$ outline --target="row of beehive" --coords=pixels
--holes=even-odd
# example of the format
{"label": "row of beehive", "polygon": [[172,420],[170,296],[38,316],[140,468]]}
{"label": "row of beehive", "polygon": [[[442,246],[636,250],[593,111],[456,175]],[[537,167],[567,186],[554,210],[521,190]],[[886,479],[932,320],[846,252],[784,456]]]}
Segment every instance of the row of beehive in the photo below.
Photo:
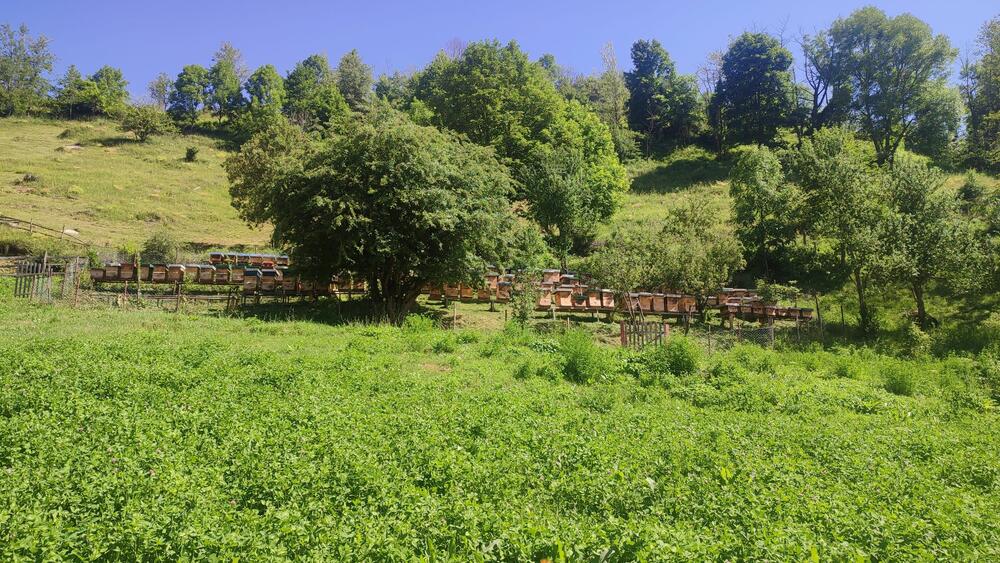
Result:
{"label": "row of beehive", "polygon": [[152,283],[194,283],[210,285],[242,285],[247,268],[239,268],[219,267],[201,264],[149,264],[137,265],[129,263],[118,264],[112,263],[99,267],[91,268],[90,273],[91,279],[96,282],[123,282],[134,281]]}
{"label": "row of beehive", "polygon": [[282,267],[286,267],[290,265],[290,258],[286,255],[258,254],[237,253],[229,252],[213,252],[209,254],[209,260],[210,264],[215,265],[225,264],[232,265],[240,265],[264,268]]}
{"label": "row of beehive", "polygon": [[739,300],[731,300],[718,306],[721,315],[726,318],[731,319],[737,316],[744,318],[754,318],[760,320],[789,319],[796,320],[811,320],[813,315],[813,309],[809,308],[787,307],[771,304],[767,304],[758,298],[746,298]]}

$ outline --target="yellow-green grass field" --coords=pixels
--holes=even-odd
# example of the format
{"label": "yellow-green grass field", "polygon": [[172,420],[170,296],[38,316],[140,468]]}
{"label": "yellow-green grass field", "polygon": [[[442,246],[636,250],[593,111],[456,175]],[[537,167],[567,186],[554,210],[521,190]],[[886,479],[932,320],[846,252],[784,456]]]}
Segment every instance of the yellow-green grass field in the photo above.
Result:
{"label": "yellow-green grass field", "polygon": [[[128,243],[141,243],[153,230],[166,229],[180,241],[208,245],[263,245],[270,235],[267,231],[250,229],[240,220],[230,204],[227,179],[221,165],[227,154],[214,139],[200,135],[167,135],[139,143],[109,120],[75,121],[32,119],[2,119],[0,123],[0,213],[56,229],[73,229],[84,240],[99,245],[115,247]],[[196,162],[184,162],[186,147],[198,148]]]}

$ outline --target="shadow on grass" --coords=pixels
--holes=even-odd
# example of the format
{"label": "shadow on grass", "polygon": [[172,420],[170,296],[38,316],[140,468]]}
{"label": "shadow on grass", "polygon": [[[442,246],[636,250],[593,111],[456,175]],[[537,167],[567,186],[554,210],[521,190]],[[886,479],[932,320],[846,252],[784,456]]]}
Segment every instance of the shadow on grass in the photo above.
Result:
{"label": "shadow on grass", "polygon": [[[245,318],[253,318],[267,322],[307,321],[330,325],[361,324],[371,324],[381,322],[372,314],[373,309],[367,299],[358,296],[351,298],[324,297],[316,300],[292,298],[287,304],[276,301],[266,301],[259,304],[249,303],[230,315]],[[422,315],[432,318],[441,326],[447,327],[451,320],[451,312],[440,307],[419,303],[411,309],[410,314]]]}
{"label": "shadow on grass", "polygon": [[697,184],[714,183],[728,178],[731,165],[731,161],[718,159],[708,152],[691,150],[682,150],[656,166],[640,172],[633,178],[632,191],[636,193],[676,193]]}

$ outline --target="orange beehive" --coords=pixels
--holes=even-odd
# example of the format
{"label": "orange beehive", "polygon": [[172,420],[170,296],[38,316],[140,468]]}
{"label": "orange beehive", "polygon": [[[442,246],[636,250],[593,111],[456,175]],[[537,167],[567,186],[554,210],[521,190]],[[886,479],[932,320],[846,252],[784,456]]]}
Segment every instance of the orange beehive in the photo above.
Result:
{"label": "orange beehive", "polygon": [[547,288],[542,288],[539,293],[537,307],[541,309],[548,309],[552,304],[552,290]]}
{"label": "orange beehive", "polygon": [[606,290],[601,290],[601,307],[605,309],[615,309],[615,299],[613,290],[608,290],[604,289]]}
{"label": "orange beehive", "polygon": [[587,307],[593,309],[597,309],[602,307],[601,299],[601,292],[598,290],[591,290],[587,292]]}
{"label": "orange beehive", "polygon": [[156,264],[152,266],[151,273],[151,278],[150,278],[153,283],[163,283],[168,281],[168,269],[167,265],[163,264]]}
{"label": "orange beehive", "polygon": [[474,289],[470,286],[463,283],[460,287],[460,296],[462,300],[469,300],[473,298],[474,294]]}
{"label": "orange beehive", "polygon": [[652,309],[652,294],[647,292],[640,292],[637,296],[639,309],[644,312],[650,312]]}
{"label": "orange beehive", "polygon": [[498,283],[497,289],[496,291],[497,301],[506,302],[510,300],[513,284],[510,282],[502,281]]}
{"label": "orange beehive", "polygon": [[211,284],[213,283],[216,270],[216,267],[212,265],[200,265],[198,272],[198,283],[205,284]]}
{"label": "orange beehive", "polygon": [[446,284],[444,287],[444,294],[447,299],[458,299],[460,296],[460,287],[455,284]]}
{"label": "orange beehive", "polygon": [[662,313],[666,312],[666,296],[663,294],[653,294],[652,296],[651,311],[658,313]]}
{"label": "orange beehive", "polygon": [[573,305],[573,288],[570,286],[560,286],[555,291],[555,299],[557,307],[562,308],[571,308]]}
{"label": "orange beehive", "polygon": [[560,270],[554,269],[547,269],[542,271],[542,283],[551,284],[556,284],[560,281],[560,277],[561,273]]}

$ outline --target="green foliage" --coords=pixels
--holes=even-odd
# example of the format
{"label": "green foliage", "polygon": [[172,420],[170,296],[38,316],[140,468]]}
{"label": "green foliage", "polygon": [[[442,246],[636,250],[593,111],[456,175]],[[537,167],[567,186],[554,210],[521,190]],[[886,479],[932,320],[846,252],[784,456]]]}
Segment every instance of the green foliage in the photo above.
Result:
{"label": "green foliage", "polygon": [[126,108],[129,97],[127,87],[128,83],[124,78],[121,70],[107,65],[97,70],[89,79],[96,87],[97,95],[95,113],[112,117],[118,117]]}
{"label": "green foliage", "polygon": [[401,323],[425,283],[470,281],[480,276],[486,263],[501,263],[505,250],[504,242],[511,220],[506,197],[511,182],[504,168],[497,163],[490,150],[465,142],[432,128],[415,125],[404,116],[383,104],[345,126],[343,133],[326,142],[310,144],[299,131],[284,124],[257,135],[226,163],[234,205],[248,222],[274,224],[274,246],[289,249],[302,269],[324,276],[349,270],[368,280],[370,297],[377,316]]}
{"label": "green foliage", "polygon": [[905,352],[909,357],[920,358],[925,357],[930,354],[932,345],[932,338],[917,325],[911,323],[906,325],[904,340]]}
{"label": "green foliage", "polygon": [[681,335],[672,335],[663,346],[649,346],[644,349],[643,358],[654,371],[671,374],[675,376],[684,376],[698,373],[702,362],[703,352],[698,343]]}
{"label": "green foliage", "polygon": [[195,162],[200,149],[195,146],[190,146],[185,149],[185,153],[184,160],[187,162]]}
{"label": "green foliage", "polygon": [[872,334],[877,330],[876,314],[868,299],[871,284],[884,265],[884,258],[888,253],[885,247],[889,212],[885,178],[878,169],[872,167],[869,155],[847,128],[826,128],[819,131],[810,139],[806,139],[798,150],[789,154],[789,169],[792,177],[803,193],[805,212],[803,223],[814,236],[827,240],[840,259],[841,266],[851,277],[859,303],[859,324],[863,333]]}
{"label": "green foliage", "polygon": [[584,330],[574,329],[565,332],[559,339],[559,353],[562,359],[562,371],[565,379],[574,383],[592,383],[609,378],[609,372],[612,368],[610,360],[604,350],[594,343],[592,335]]}
{"label": "green foliage", "polygon": [[336,72],[336,80],[339,91],[350,108],[355,111],[363,109],[371,97],[373,84],[372,69],[364,63],[356,49],[352,49],[340,59]]}
{"label": "green foliage", "polygon": [[629,93],[628,108],[628,123],[633,130],[642,132],[645,137],[645,151],[648,157],[654,143],[665,141],[678,144],[691,141],[701,130],[704,112],[702,101],[693,77],[678,75],[670,57],[658,40],[637,40],[632,46],[631,55],[634,69],[624,74]]}
{"label": "green foliage", "polygon": [[514,42],[502,47],[498,42],[471,43],[456,60],[440,55],[415,80],[414,95],[431,109],[434,124],[466,134],[473,142],[494,147],[500,160],[508,163],[520,190],[516,197],[527,201],[536,220],[556,246],[556,253],[565,253],[569,246],[585,244],[591,236],[594,223],[606,221],[620,204],[620,197],[627,189],[627,178],[615,152],[615,146],[607,126],[577,102],[568,102],[561,97],[541,66],[531,62]]}
{"label": "green foliage", "polygon": [[174,81],[165,73],[160,73],[154,80],[149,83],[147,90],[149,97],[156,106],[165,111],[168,109],[170,97],[174,88]]}
{"label": "green foliage", "polygon": [[139,142],[144,142],[151,136],[164,134],[173,130],[173,125],[168,115],[160,107],[153,105],[142,105],[140,106],[129,106],[123,111],[120,126],[123,131],[134,133]]}
{"label": "green foliage", "polygon": [[620,298],[628,292],[632,292],[641,288],[654,286],[659,279],[661,261],[658,250],[659,242],[654,233],[640,229],[620,227],[612,231],[597,251],[587,259],[585,269],[595,280],[600,287],[615,291]]}
{"label": "green foliage", "polygon": [[1000,170],[1000,17],[996,17],[983,24],[977,39],[977,61],[967,61],[962,70],[962,83],[961,90],[965,103],[969,110],[967,136],[971,164],[980,167],[996,171]]}
{"label": "green foliage", "polygon": [[[780,352],[741,350],[715,354],[711,373],[675,378],[664,388],[641,386],[631,379],[578,386],[564,381],[549,343],[517,328],[483,337],[504,343],[494,356],[470,354],[457,335],[454,353],[411,349],[408,329],[187,315],[152,311],[41,307],[0,298],[0,324],[19,327],[0,340],[0,437],[5,445],[0,485],[9,508],[0,535],[0,559],[34,559],[77,553],[96,559],[120,549],[123,558],[374,560],[497,560],[584,559],[606,551],[620,560],[802,560],[813,556],[834,560],[997,559],[1000,420],[959,382],[935,381],[935,373],[963,369],[952,362],[900,361],[921,375],[919,394],[907,398],[884,391],[882,374],[859,373],[858,379],[828,379],[804,370],[800,363],[812,358],[820,372],[843,352]],[[446,336],[443,330],[423,326],[432,341]],[[883,359],[859,355],[858,364]],[[73,518],[51,519],[61,510]]]}
{"label": "green foliage", "polygon": [[268,110],[276,113],[280,111],[286,100],[286,93],[284,81],[273,65],[263,65],[256,70],[247,80],[244,86],[249,100],[250,111],[259,111]]}
{"label": "green foliage", "polygon": [[242,92],[241,73],[245,73],[241,53],[229,43],[224,43],[213,57],[213,65],[208,71],[208,89],[205,101],[208,108],[218,117],[231,117],[239,111],[244,102]]}
{"label": "green foliage", "polygon": [[891,393],[902,396],[912,396],[916,390],[917,376],[909,366],[894,364],[884,367],[885,389]]}
{"label": "green foliage", "polygon": [[37,111],[42,108],[49,85],[44,75],[51,71],[55,57],[49,50],[49,41],[45,36],[31,37],[26,25],[15,28],[5,23],[0,26],[0,116],[22,115]]}
{"label": "green foliage", "polygon": [[189,128],[194,125],[203,106],[206,102],[210,86],[209,71],[200,65],[186,65],[175,79],[173,90],[170,92],[168,112],[179,125]]}
{"label": "green foliage", "polygon": [[777,266],[775,256],[794,240],[801,197],[795,186],[787,182],[778,157],[766,147],[752,147],[741,153],[730,175],[730,195],[732,199],[737,236],[751,258],[750,267],[758,270],[767,278],[772,277],[772,269]]}
{"label": "green foliage", "polygon": [[947,129],[952,125],[954,102],[938,103],[942,98],[939,94],[957,52],[944,35],[934,35],[927,24],[909,13],[890,18],[880,9],[869,6],[855,11],[849,17],[836,20],[829,32],[835,60],[839,61],[838,73],[845,80],[851,94],[850,109],[874,147],[878,163],[890,162],[910,129],[913,116],[924,117],[923,131]]}
{"label": "green foliage", "polygon": [[332,121],[341,120],[351,112],[337,85],[334,72],[330,67],[327,58],[323,55],[311,55],[296,65],[286,78],[285,82],[287,95],[284,110],[293,122],[299,124],[308,130],[328,125]]}
{"label": "green foliage", "polygon": [[724,145],[745,143],[768,144],[773,142],[778,129],[786,123],[793,106],[794,91],[790,70],[793,58],[790,52],[775,38],[765,33],[744,32],[732,42],[722,57],[720,75],[712,100],[712,113],[717,116],[716,123]]}
{"label": "green foliage", "polygon": [[928,326],[924,297],[928,283],[940,281],[954,288],[972,288],[980,282],[984,259],[982,247],[968,221],[961,216],[958,199],[943,190],[944,177],[940,172],[914,159],[897,159],[889,174],[889,194],[893,213],[889,216],[886,271],[890,277],[901,282],[910,288],[916,301],[918,320],[922,329]]}
{"label": "green foliage", "polygon": [[159,230],[150,235],[144,242],[140,250],[140,255],[142,259],[143,263],[168,263],[176,261],[176,254],[179,249],[179,244],[175,238],[167,231]]}

